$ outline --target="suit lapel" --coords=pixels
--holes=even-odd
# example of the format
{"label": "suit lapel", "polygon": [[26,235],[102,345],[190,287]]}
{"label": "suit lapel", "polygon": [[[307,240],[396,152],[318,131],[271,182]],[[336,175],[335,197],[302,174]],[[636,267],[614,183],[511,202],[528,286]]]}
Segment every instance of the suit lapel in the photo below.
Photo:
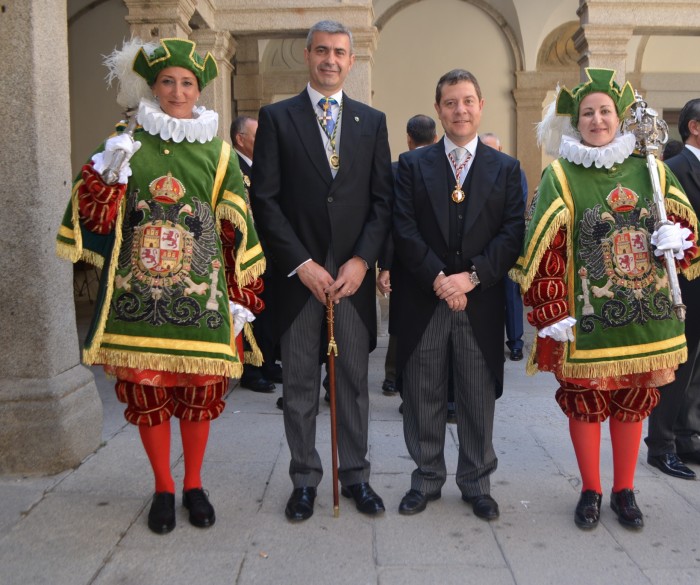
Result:
{"label": "suit lapel", "polygon": [[697,189],[700,193],[700,160],[688,149],[684,147],[682,153],[686,158],[689,162],[689,164],[691,171],[691,175]]}
{"label": "suit lapel", "polygon": [[418,160],[425,188],[434,211],[441,232],[447,244],[449,240],[449,205],[448,196],[449,188],[448,183],[454,177],[448,177],[445,156],[444,138],[432,146],[425,147],[428,151]]}
{"label": "suit lapel", "polygon": [[318,121],[306,89],[304,89],[291,103],[288,111],[292,124],[296,130],[302,144],[314,166],[326,183],[330,184],[333,180],[319,130]]}
{"label": "suit lapel", "polygon": [[472,175],[470,192],[466,194],[467,198],[466,202],[467,206],[466,219],[463,232],[466,236],[477,221],[486,199],[490,193],[500,167],[494,152],[490,147],[486,146],[479,140],[476,150],[476,154],[470,172]]}

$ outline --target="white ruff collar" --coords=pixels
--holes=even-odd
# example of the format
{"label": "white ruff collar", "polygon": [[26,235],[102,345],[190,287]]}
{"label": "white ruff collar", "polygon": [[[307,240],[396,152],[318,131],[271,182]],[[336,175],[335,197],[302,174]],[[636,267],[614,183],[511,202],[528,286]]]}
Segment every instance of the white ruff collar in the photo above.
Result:
{"label": "white ruff collar", "polygon": [[559,152],[560,156],[573,164],[582,165],[586,168],[593,166],[609,169],[615,164],[620,164],[634,152],[636,140],[634,134],[630,133],[617,135],[611,143],[601,147],[590,147],[583,144],[576,138],[566,135],[562,136]]}
{"label": "white ruff collar", "polygon": [[189,119],[174,118],[163,112],[157,102],[143,97],[140,102],[137,114],[137,122],[151,135],[158,135],[164,140],[171,140],[177,143],[184,141],[192,143],[196,142],[205,143],[211,141],[216,135],[218,127],[218,114],[201,106],[193,108],[193,118]]}

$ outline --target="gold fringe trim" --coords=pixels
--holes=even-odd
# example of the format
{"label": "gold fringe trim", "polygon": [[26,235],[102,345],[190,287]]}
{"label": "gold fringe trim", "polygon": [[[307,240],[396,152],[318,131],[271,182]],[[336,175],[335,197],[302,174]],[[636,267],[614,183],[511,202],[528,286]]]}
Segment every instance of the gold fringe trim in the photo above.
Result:
{"label": "gold fringe trim", "polygon": [[115,275],[118,263],[118,258],[123,240],[122,227],[122,222],[126,204],[126,198],[123,198],[118,210],[115,226],[115,238],[112,249],[112,253],[109,266],[109,273],[106,277],[106,287],[105,296],[100,309],[100,313],[97,323],[96,330],[88,348],[87,344],[83,352],[84,358],[87,363],[103,363],[100,359],[94,356],[99,355],[103,336],[114,290],[114,283]]}
{"label": "gold fringe trim", "polygon": [[[527,292],[535,278],[541,262],[544,255],[549,248],[551,243],[556,235],[562,227],[568,227],[570,219],[570,212],[566,208],[555,217],[550,225],[540,239],[540,242],[535,251],[529,269],[525,272],[515,267],[509,271],[509,276],[512,280],[520,285],[522,294]],[[567,251],[570,255],[570,237],[567,232]]]}
{"label": "gold fringe trim", "polygon": [[103,348],[95,351],[83,351],[83,362],[88,365],[103,364],[140,369],[151,369],[192,374],[219,375],[239,379],[243,371],[243,365],[239,362],[231,362],[226,360],[214,358],[178,356],[135,352]]}
{"label": "gold fringe trim", "polygon": [[266,262],[264,257],[248,269],[241,272],[240,268],[242,255],[245,253],[248,240],[248,227],[244,217],[241,216],[235,209],[224,204],[220,204],[216,210],[217,229],[219,234],[221,233],[221,220],[224,219],[232,223],[232,225],[242,233],[241,243],[235,253],[235,275],[239,290],[243,287],[249,284],[264,273],[266,268]]}
{"label": "gold fringe trim", "polygon": [[696,278],[700,277],[700,261],[693,263],[689,268],[681,270],[683,274],[688,280],[692,280]]}
{"label": "gold fringe trim", "polygon": [[251,323],[244,323],[243,333],[250,346],[251,350],[252,351],[244,352],[244,363],[256,366],[263,366],[263,358],[262,353],[254,337],[252,325]]}
{"label": "gold fringe trim", "polygon": [[84,261],[102,270],[104,263],[104,257],[90,250],[82,250],[82,254],[75,246],[57,240],[56,245],[56,253],[57,257],[73,262]]}
{"label": "gold fringe trim", "polygon": [[697,225],[697,216],[689,206],[690,204],[685,195],[673,187],[669,188],[669,194],[673,193],[678,198],[686,201],[688,206],[686,206],[668,197],[664,199],[667,214],[674,215],[682,218],[688,222],[694,229]]}
{"label": "gold fringe trim", "polygon": [[526,364],[525,370],[527,376],[532,376],[540,372],[539,371],[536,361],[537,351],[537,345],[538,339],[537,332],[535,332],[535,335],[532,348],[528,357]]}
{"label": "gold fringe trim", "polygon": [[677,367],[681,363],[687,361],[687,347],[682,348],[662,355],[623,359],[602,363],[594,363],[572,364],[567,362],[562,365],[562,375],[566,377],[581,378],[614,377],[647,372],[654,370]]}

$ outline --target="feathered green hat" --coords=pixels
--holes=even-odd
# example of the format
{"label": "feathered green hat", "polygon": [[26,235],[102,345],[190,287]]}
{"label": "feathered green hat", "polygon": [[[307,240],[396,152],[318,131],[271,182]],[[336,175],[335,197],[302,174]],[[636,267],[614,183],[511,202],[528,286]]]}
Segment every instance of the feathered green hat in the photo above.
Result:
{"label": "feathered green hat", "polygon": [[173,38],[166,38],[160,40],[159,44],[150,55],[142,47],[135,57],[133,65],[133,70],[146,80],[150,87],[155,83],[158,73],[165,68],[174,66],[186,68],[193,73],[198,81],[200,91],[212,80],[218,76],[218,67],[214,58],[209,51],[203,59],[195,50],[196,46],[192,40]]}
{"label": "feathered green hat", "polygon": [[565,87],[559,92],[556,102],[556,113],[560,115],[567,115],[571,117],[572,127],[577,128],[580,104],[584,97],[595,92],[601,92],[610,96],[615,104],[618,116],[622,119],[626,110],[635,102],[634,91],[628,80],[622,88],[614,81],[615,71],[610,69],[602,69],[586,68],[587,81],[576,86],[573,90],[569,90]]}

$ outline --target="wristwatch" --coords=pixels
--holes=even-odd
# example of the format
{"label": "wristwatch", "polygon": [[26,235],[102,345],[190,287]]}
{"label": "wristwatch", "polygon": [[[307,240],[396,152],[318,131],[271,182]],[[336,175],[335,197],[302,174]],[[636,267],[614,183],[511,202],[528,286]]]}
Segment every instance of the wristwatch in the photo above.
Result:
{"label": "wristwatch", "polygon": [[469,278],[474,287],[478,286],[480,284],[480,280],[476,271],[475,265],[471,267],[471,271],[469,274]]}

